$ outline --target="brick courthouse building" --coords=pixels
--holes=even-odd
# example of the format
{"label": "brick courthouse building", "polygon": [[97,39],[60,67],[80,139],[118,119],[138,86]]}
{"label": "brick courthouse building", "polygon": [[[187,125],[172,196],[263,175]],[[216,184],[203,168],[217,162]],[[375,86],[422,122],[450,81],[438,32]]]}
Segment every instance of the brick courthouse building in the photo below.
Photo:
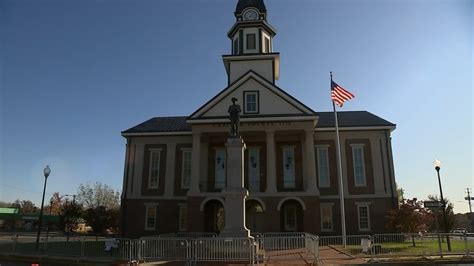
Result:
{"label": "brick courthouse building", "polygon": [[[241,135],[246,144],[244,159],[245,186],[249,192],[246,202],[246,226],[253,232],[285,231],[303,231],[322,235],[327,234],[336,235],[341,233],[335,142],[335,126],[333,112],[316,112],[277,86],[280,61],[279,53],[273,50],[273,41],[276,31],[267,21],[267,13],[263,0],[239,0],[235,13],[236,21],[228,33],[232,45],[230,54],[222,56],[228,79],[228,86],[187,117],[155,117],[121,133],[127,141],[122,199],[122,228],[125,236],[133,237],[180,231],[201,232],[218,232],[224,225],[224,200],[220,193],[226,184],[226,151],[224,146],[229,130],[228,108],[234,96],[242,108],[241,121]],[[339,112],[339,119],[347,230],[348,234],[374,233],[384,230],[386,211],[397,203],[391,143],[391,132],[395,129],[395,125],[367,111]]]}

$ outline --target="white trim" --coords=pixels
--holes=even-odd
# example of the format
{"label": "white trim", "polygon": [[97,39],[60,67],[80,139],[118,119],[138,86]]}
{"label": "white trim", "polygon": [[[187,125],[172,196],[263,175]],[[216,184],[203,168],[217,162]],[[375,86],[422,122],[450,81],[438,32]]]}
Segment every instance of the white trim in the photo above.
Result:
{"label": "white trim", "polygon": [[307,210],[306,209],[305,203],[299,198],[297,197],[286,197],[282,199],[281,199],[278,204],[277,206],[277,210],[280,211],[281,211],[281,207],[283,204],[285,202],[289,200],[295,200],[299,202],[301,206],[303,211]]}
{"label": "white trim", "polygon": [[[314,111],[305,106],[301,103],[285,94],[284,92],[276,88],[276,86],[270,82],[260,77],[253,72],[248,72],[247,74],[241,77],[235,82],[230,86],[226,88],[215,98],[200,108],[200,110],[194,114],[191,118],[198,118],[204,115],[218,103],[227,97],[234,88],[240,87],[243,83],[247,82],[251,78],[259,82],[263,83],[266,88],[278,96],[284,99],[293,105],[303,113],[308,114],[314,114]],[[265,58],[269,55],[262,55],[258,56],[252,55],[251,58],[254,59],[258,59],[255,57],[261,57]],[[240,60],[245,59],[245,56],[240,56],[234,58],[237,58]],[[224,58],[224,62],[229,59],[229,57]],[[187,120],[188,123],[191,120]],[[225,120],[228,121],[227,117]],[[230,57],[231,58],[235,56]],[[243,119],[240,120],[243,121]]]}
{"label": "white trim", "polygon": [[[296,117],[277,117],[255,118],[241,118],[241,122],[249,122],[272,121],[278,121],[313,120],[318,118],[318,116],[298,116]],[[192,135],[192,131],[175,131],[171,132],[158,132],[128,133],[124,133],[120,134],[124,137],[145,136],[185,136]],[[383,130],[388,129],[392,131],[397,128],[394,126],[376,126],[370,127],[369,125],[365,127],[339,127],[339,131],[354,131],[377,130]],[[186,120],[187,123],[192,124],[200,124],[217,123],[228,122],[228,119],[198,119],[194,120]],[[335,131],[335,128],[320,128],[316,127],[314,131]]]}
{"label": "white trim", "polygon": [[[321,225],[321,231],[326,232],[330,232],[334,230],[334,224],[333,213],[333,209],[334,203],[320,203],[320,212],[321,222],[320,227]],[[330,212],[331,220],[330,225],[331,223],[331,228],[329,229],[323,228],[323,208],[328,208],[328,207],[330,208]]]}
{"label": "white trim", "polygon": [[[367,185],[367,178],[365,166],[364,146],[363,144],[352,144],[351,150],[352,154],[353,171],[354,177],[354,186],[357,187],[366,187]],[[363,182],[358,184],[357,182],[356,171],[356,165],[355,158],[354,154],[355,154],[354,150],[360,148],[361,150],[361,157],[363,176]]]}
{"label": "white trim", "polygon": [[[359,231],[371,231],[370,218],[370,210],[369,206],[370,204],[360,202],[356,202],[355,204],[357,209],[358,221],[358,227]],[[367,211],[367,228],[361,228],[360,223],[360,217],[361,219],[360,212],[360,207],[366,207]]]}
{"label": "white trim", "polygon": [[[352,131],[371,130],[380,130],[389,129],[392,131],[396,129],[396,126],[362,126],[360,127],[339,127],[339,130],[342,131]],[[335,127],[322,128],[318,128],[316,124],[315,132],[316,131],[335,131]]]}
{"label": "white trim", "polygon": [[[243,92],[244,108],[244,114],[259,114],[259,92],[257,91],[245,91]],[[254,95],[255,97],[255,111],[251,111],[247,110],[248,103],[247,96],[249,95]]]}
{"label": "white trim", "polygon": [[192,132],[190,131],[176,131],[174,132],[155,132],[131,133],[122,133],[121,135],[124,137],[143,136],[179,136],[192,135]]}
{"label": "white trim", "polygon": [[[156,226],[157,222],[156,217],[157,219],[157,209],[158,203],[145,203],[145,230],[147,231],[156,230]],[[154,223],[153,227],[149,227],[148,224],[148,214],[149,208],[154,208],[154,218],[153,216]]]}
{"label": "white trim", "polygon": [[[256,122],[277,121],[309,121],[318,119],[318,116],[291,116],[289,117],[283,116],[281,117],[261,117],[249,118],[241,117],[240,121],[242,122],[240,123],[249,122]],[[186,122],[190,124],[201,124],[222,123],[229,123],[229,119],[227,118],[221,118],[217,119],[203,119],[187,120]]]}

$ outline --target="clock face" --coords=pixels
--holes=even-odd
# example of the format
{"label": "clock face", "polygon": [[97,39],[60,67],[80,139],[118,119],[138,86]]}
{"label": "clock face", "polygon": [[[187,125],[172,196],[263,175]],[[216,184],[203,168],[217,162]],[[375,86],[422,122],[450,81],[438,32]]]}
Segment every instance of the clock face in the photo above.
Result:
{"label": "clock face", "polygon": [[247,20],[256,20],[258,17],[258,15],[256,11],[254,10],[249,10],[244,13],[244,19]]}

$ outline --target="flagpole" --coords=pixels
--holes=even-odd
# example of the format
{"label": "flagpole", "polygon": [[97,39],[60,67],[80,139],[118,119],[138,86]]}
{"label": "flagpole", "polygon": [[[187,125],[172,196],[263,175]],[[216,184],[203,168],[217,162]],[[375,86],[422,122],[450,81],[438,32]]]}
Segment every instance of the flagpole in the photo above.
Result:
{"label": "flagpole", "polygon": [[[337,110],[336,111],[334,100],[332,100],[334,115],[335,120],[336,136],[336,144],[337,148],[336,152],[337,158],[337,163],[339,186],[340,202],[341,216],[341,220],[342,238],[343,246],[346,247],[346,225],[345,220],[344,193],[342,173],[342,165],[341,158],[340,143],[338,123]],[[332,76],[332,70],[330,73],[331,84],[330,86],[331,92],[333,88],[332,85],[333,81]]]}

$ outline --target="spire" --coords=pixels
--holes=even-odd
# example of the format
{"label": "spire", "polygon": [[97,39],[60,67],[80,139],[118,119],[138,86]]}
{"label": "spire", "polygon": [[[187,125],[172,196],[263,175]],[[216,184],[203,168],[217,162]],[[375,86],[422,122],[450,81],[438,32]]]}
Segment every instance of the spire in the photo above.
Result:
{"label": "spire", "polygon": [[241,14],[243,10],[249,7],[253,7],[257,9],[260,13],[266,13],[266,8],[263,0],[239,0],[236,7],[235,14]]}

